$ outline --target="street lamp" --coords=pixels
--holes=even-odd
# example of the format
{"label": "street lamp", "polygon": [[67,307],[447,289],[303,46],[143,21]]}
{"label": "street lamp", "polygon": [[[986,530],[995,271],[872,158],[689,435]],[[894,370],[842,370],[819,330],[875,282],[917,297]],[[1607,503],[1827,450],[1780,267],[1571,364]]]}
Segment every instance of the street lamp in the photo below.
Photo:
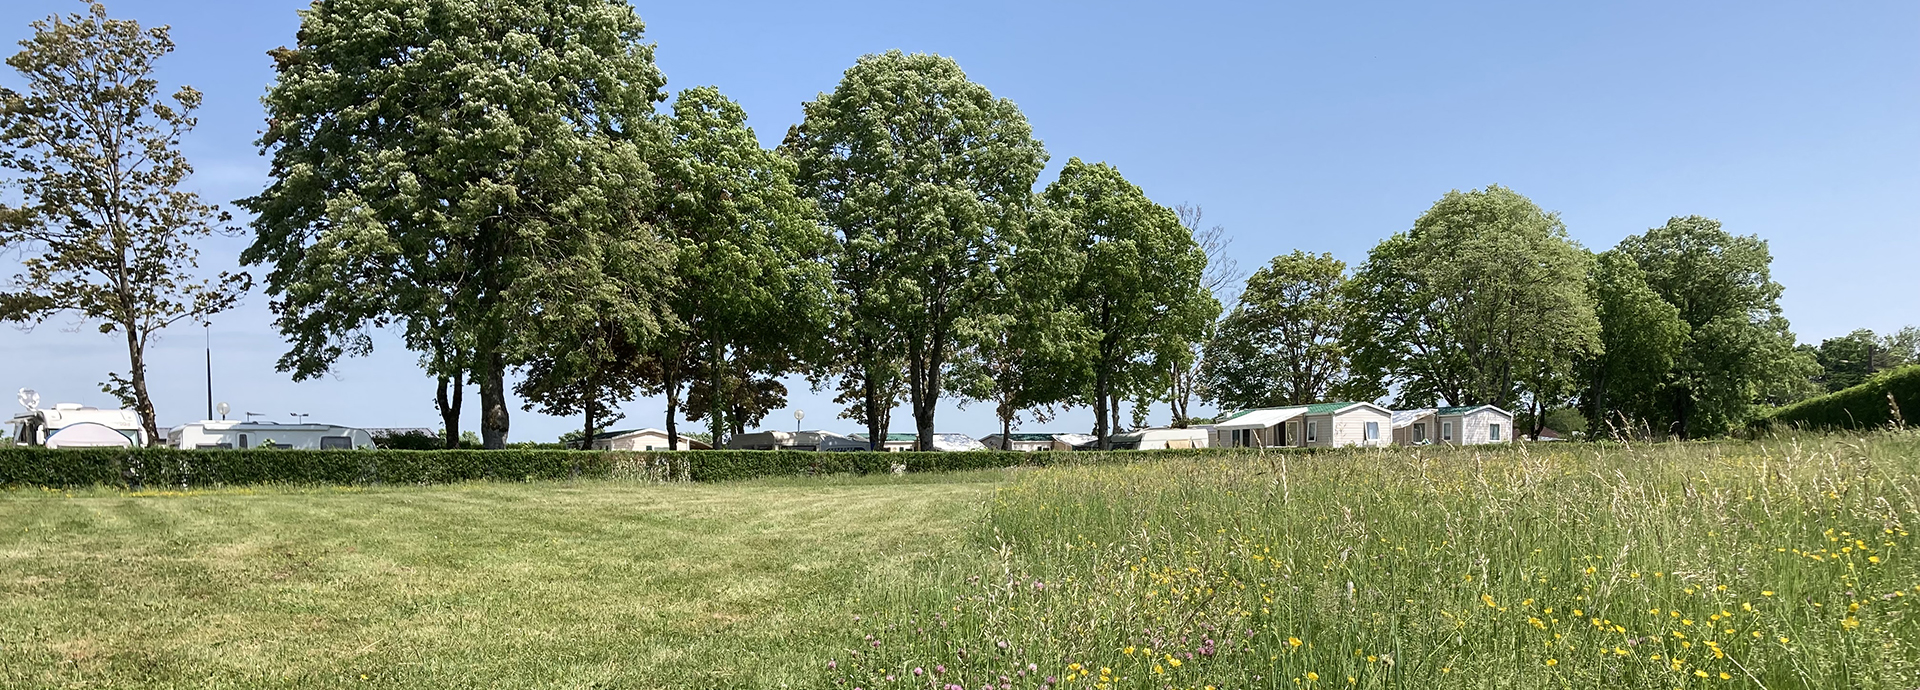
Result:
{"label": "street lamp", "polygon": [[796,409],[793,414],[796,421],[796,433],[801,432],[801,420],[804,418],[805,414],[804,410]]}
{"label": "street lamp", "polygon": [[296,424],[303,423],[304,418],[311,415],[308,413],[289,413],[289,415],[295,417],[296,421]]}

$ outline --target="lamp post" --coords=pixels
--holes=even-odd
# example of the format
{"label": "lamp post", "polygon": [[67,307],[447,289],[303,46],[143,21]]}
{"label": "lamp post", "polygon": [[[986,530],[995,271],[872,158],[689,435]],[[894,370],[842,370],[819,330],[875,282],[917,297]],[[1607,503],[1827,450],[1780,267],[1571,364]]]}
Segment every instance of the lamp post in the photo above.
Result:
{"label": "lamp post", "polygon": [[796,421],[796,433],[801,432],[801,421],[805,415],[804,410],[796,409],[793,414]]}
{"label": "lamp post", "polygon": [[303,423],[304,418],[311,415],[308,413],[299,413],[290,413],[288,414],[296,419],[296,424]]}

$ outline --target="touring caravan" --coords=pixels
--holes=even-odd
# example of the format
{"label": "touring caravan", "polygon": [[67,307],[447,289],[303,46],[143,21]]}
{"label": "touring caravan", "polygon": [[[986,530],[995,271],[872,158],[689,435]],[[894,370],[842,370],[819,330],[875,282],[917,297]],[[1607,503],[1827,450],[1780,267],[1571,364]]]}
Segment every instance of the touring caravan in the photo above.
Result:
{"label": "touring caravan", "polygon": [[19,402],[27,410],[8,419],[5,435],[8,443],[21,446],[42,446],[50,448],[103,447],[135,447],[147,445],[149,440],[135,411],[120,409],[102,409],[74,403],[58,403],[51,409],[38,409],[39,395],[29,388],[19,391]]}
{"label": "touring caravan", "polygon": [[334,425],[314,423],[284,424],[262,421],[204,420],[173,428],[168,435],[167,446],[183,449],[236,449],[259,448],[292,449],[357,449],[374,447],[373,437],[366,430]]}

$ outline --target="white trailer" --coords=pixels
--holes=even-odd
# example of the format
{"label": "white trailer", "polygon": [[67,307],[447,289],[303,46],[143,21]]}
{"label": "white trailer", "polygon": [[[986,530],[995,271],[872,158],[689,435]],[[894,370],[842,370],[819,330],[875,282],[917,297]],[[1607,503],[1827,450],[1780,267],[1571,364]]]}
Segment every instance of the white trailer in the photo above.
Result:
{"label": "white trailer", "polygon": [[29,390],[21,390],[20,401],[27,410],[8,419],[5,435],[8,443],[21,446],[43,446],[51,448],[98,447],[134,447],[147,445],[149,440],[136,412],[122,409],[108,410],[71,403],[58,403],[51,409],[38,409],[38,395]]}
{"label": "white trailer", "polygon": [[375,444],[370,433],[363,429],[316,423],[282,424],[266,421],[204,420],[173,428],[168,434],[167,446],[183,449],[236,449],[259,448],[294,449],[350,449],[373,448]]}

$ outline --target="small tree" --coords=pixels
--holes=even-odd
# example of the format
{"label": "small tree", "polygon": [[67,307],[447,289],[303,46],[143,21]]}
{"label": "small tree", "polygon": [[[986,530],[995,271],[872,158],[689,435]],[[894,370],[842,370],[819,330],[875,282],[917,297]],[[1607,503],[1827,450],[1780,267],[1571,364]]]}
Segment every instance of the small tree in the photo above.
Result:
{"label": "small tree", "polygon": [[233,234],[228,215],[179,187],[193,170],[179,150],[180,139],[194,127],[202,94],[184,85],[169,98],[162,98],[153,73],[156,61],[174,49],[166,26],[145,30],[135,21],[108,19],[103,5],[94,1],[85,15],[54,16],[32,24],[36,32],[7,63],[26,79],[25,93],[0,88],[0,168],[23,201],[17,208],[0,204],[0,249],[22,249],[24,273],[15,276],[10,292],[0,293],[0,318],[35,326],[60,312],[75,312],[107,334],[123,334],[130,358],[128,374],[111,373],[102,388],[136,411],[150,440],[159,437],[146,380],[145,352],[159,331],[182,320],[200,320],[231,307],[253,284],[247,273],[199,277],[195,242],[214,233]]}
{"label": "small tree", "polygon": [[1299,251],[1277,257],[1250,278],[1239,305],[1224,319],[1206,348],[1201,378],[1211,400],[1230,410],[1320,402],[1345,380],[1346,354],[1338,339],[1349,314],[1344,294],[1346,264],[1328,254],[1315,255]]}

